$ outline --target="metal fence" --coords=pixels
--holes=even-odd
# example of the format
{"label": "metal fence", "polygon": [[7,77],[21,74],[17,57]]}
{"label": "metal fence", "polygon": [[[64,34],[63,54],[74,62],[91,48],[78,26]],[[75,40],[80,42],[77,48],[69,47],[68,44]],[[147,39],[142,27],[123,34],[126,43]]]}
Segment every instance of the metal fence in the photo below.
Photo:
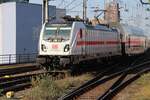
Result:
{"label": "metal fence", "polygon": [[33,53],[31,54],[14,54],[0,55],[0,65],[11,64],[15,64],[28,63],[36,62],[37,53]]}

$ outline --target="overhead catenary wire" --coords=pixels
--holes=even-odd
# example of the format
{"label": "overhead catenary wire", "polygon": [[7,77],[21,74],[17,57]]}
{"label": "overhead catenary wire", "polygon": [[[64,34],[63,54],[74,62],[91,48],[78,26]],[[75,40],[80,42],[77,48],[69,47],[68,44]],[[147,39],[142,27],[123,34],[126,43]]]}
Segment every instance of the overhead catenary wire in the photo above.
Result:
{"label": "overhead catenary wire", "polygon": [[76,10],[72,10],[67,12],[77,12],[78,13],[83,11]]}
{"label": "overhead catenary wire", "polygon": [[71,2],[64,7],[65,8],[69,7],[71,5],[76,1],[78,0],[72,0]]}
{"label": "overhead catenary wire", "polygon": [[57,6],[60,7],[62,5],[65,0],[61,0],[60,4]]}
{"label": "overhead catenary wire", "polygon": [[[85,0],[81,0],[80,1],[78,0],[67,0],[69,1],[65,0],[61,0],[59,2],[59,4],[57,4],[58,7],[62,7],[60,8],[66,9],[66,11],[67,13],[72,12],[78,12],[78,15],[79,13],[83,13],[83,9],[82,8],[84,4],[85,5],[84,3],[83,5],[83,1],[85,2]],[[87,6],[87,2],[86,4],[86,11],[88,7]],[[78,10],[77,8],[81,8],[82,10]],[[62,4],[65,2],[65,5]],[[87,10],[86,13],[87,15]],[[83,14],[80,14],[80,16],[81,15]],[[88,1],[89,0],[87,0],[87,1]],[[93,2],[93,1],[92,0],[92,2]],[[67,2],[68,2],[68,3],[67,4]],[[84,6],[84,8],[85,8],[85,7]],[[88,11],[89,11],[89,10],[88,9]],[[84,12],[85,12],[85,11],[84,10]]]}
{"label": "overhead catenary wire", "polygon": [[70,11],[82,5],[83,2],[82,2],[78,4],[77,4],[71,8],[66,11]]}

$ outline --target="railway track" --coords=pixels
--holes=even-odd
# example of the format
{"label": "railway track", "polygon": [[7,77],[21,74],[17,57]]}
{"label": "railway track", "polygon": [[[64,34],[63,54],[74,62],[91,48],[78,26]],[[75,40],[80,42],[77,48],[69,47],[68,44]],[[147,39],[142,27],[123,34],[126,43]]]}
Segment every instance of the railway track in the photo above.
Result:
{"label": "railway track", "polygon": [[1,94],[4,94],[9,91],[16,91],[25,90],[23,89],[28,88],[32,86],[31,82],[32,78],[36,78],[37,76],[41,77],[39,76],[47,75],[51,75],[54,80],[61,79],[65,77],[68,73],[63,71],[55,72],[57,71],[46,71],[48,72],[43,72],[39,73],[26,75],[16,76],[8,78],[0,78],[0,84]]}
{"label": "railway track", "polygon": [[[63,71],[54,71],[40,72],[33,74],[24,75],[14,76],[7,78],[1,76],[10,75],[12,75],[21,73],[28,72],[35,70],[39,70],[40,68],[35,65],[33,66],[19,67],[15,68],[1,69],[0,72],[0,77],[1,75],[0,82],[0,92],[2,95],[9,91],[18,91],[23,90],[32,86],[31,81],[31,79],[37,76],[46,75],[48,74],[52,76],[55,80],[57,79],[61,79],[65,77],[68,73]],[[103,83],[113,78],[117,77],[123,73],[125,72],[123,70],[119,72],[119,71],[114,74],[112,74],[109,76],[107,76],[109,72],[113,72],[111,71],[119,65],[117,63],[116,65],[106,68],[99,74],[98,73],[97,77],[92,80],[89,81],[74,91],[73,91],[68,95],[65,96],[61,99],[66,100],[68,100],[73,99],[78,97],[86,91],[84,90],[90,90],[91,88]],[[111,94],[110,94],[109,97],[113,95]],[[134,65],[134,63],[131,64]],[[103,76],[107,75],[106,76],[106,77]],[[101,98],[100,96],[99,98]]]}
{"label": "railway track", "polygon": [[[4,68],[0,69],[0,77],[2,77],[6,75],[11,75],[23,73],[30,72],[38,70],[40,70],[40,67],[36,64],[30,64],[28,65],[24,64],[26,65],[22,65],[12,68]],[[15,66],[15,65],[14,64],[14,66]]]}
{"label": "railway track", "polygon": [[[23,89],[28,88],[32,86],[31,82],[32,78],[39,76],[48,75],[53,76],[51,77],[55,80],[64,78],[65,76],[69,76],[67,75],[71,73],[67,73],[70,71],[51,71],[39,72],[32,74],[32,71],[36,71],[40,70],[40,66],[39,68],[38,65],[34,64],[32,67],[32,65],[26,66],[22,66],[11,68],[9,68],[5,69],[7,68],[0,69],[0,90],[1,90],[0,92],[2,95],[9,91],[16,91],[25,90]],[[25,72],[30,72],[30,74],[24,74],[22,73],[27,73]],[[11,76],[7,78],[3,76]],[[13,66],[15,66],[14,64]],[[19,74],[21,75],[18,75]]]}
{"label": "railway track", "polygon": [[[110,70],[106,70],[99,75],[93,79],[89,81],[73,91],[64,96],[59,99],[64,100],[97,100],[111,100],[113,96],[114,96],[126,86],[138,78],[144,73],[150,71],[150,68],[146,67],[150,64],[149,58],[146,58],[144,59],[144,56],[143,56],[141,57],[140,57],[128,65],[127,69],[124,69],[120,71],[113,73],[109,75],[105,75],[112,69],[110,67]],[[132,76],[131,74],[134,70],[135,72],[137,69],[137,73],[136,71]],[[140,61],[141,63],[137,62]],[[143,63],[141,62],[144,61]]]}
{"label": "railway track", "polygon": [[38,65],[34,63],[35,64],[22,64],[18,65],[18,63],[15,67],[15,65],[10,65],[7,69],[7,65],[5,69],[5,66],[3,67],[1,67],[0,72],[0,94],[3,95],[7,92],[10,91],[16,91],[25,90],[23,89],[28,88],[32,86],[31,82],[32,80],[32,78],[36,78],[37,76],[40,77],[44,75],[48,75],[53,76],[51,77],[55,80],[64,78],[66,75],[67,73],[68,75],[67,71],[45,71],[41,69]]}
{"label": "railway track", "polygon": [[140,71],[134,75],[131,75],[130,74],[130,78],[126,78],[128,79],[124,80],[127,76],[129,76],[129,75],[123,75],[108,89],[105,93],[97,98],[97,100],[111,100],[116,94],[117,96],[118,91],[119,92],[128,85],[133,82],[137,79],[143,74],[150,71],[150,68],[146,68]]}

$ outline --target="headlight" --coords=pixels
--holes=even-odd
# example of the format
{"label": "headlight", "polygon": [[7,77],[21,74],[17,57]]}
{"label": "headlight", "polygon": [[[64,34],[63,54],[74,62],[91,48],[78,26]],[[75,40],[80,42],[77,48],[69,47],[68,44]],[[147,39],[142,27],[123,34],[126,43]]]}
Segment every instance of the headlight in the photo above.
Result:
{"label": "headlight", "polygon": [[47,50],[46,46],[43,44],[41,46],[42,51],[46,52]]}
{"label": "headlight", "polygon": [[65,44],[64,51],[64,52],[68,52],[70,49],[69,44],[67,44],[66,46]]}

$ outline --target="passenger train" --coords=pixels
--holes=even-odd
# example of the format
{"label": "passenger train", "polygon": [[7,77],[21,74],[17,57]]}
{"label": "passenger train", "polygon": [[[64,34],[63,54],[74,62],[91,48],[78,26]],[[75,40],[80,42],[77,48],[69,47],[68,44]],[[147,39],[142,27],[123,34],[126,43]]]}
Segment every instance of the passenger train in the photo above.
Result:
{"label": "passenger train", "polygon": [[94,59],[98,59],[116,56],[130,55],[134,55],[144,53],[148,48],[148,38],[144,35],[144,31],[142,29],[124,24],[120,24],[118,28],[113,29],[108,27],[104,25],[98,25],[94,26],[86,24],[82,22],[75,21],[71,23],[63,23],[59,24],[51,23],[47,23],[43,25],[40,35],[39,44],[39,59],[38,61],[42,64],[48,64],[62,66],[60,67],[74,64],[78,64],[82,62]]}

